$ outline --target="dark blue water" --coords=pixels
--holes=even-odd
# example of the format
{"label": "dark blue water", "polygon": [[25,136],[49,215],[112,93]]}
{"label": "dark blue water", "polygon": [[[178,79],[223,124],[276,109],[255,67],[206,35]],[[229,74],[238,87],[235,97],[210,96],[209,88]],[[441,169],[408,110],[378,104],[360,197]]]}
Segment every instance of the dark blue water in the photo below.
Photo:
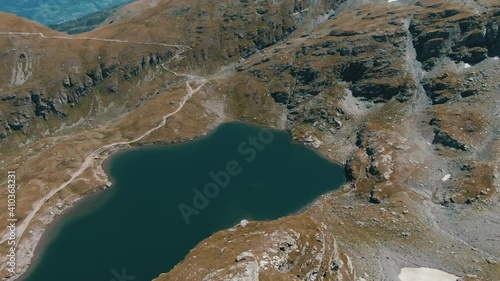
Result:
{"label": "dark blue water", "polygon": [[228,123],[221,126],[208,136],[192,142],[166,146],[147,147],[126,151],[113,157],[110,162],[110,173],[115,182],[112,188],[99,194],[92,199],[83,201],[59,221],[48,242],[25,280],[34,281],[78,281],[119,280],[115,275],[125,273],[129,276],[135,276],[134,281],[153,279],[163,272],[167,272],[185,256],[196,244],[216,231],[231,227],[242,219],[257,220],[271,220],[296,212],[314,200],[318,196],[341,186],[345,181],[342,167],[329,161],[302,145],[293,143],[286,133],[238,123]]}

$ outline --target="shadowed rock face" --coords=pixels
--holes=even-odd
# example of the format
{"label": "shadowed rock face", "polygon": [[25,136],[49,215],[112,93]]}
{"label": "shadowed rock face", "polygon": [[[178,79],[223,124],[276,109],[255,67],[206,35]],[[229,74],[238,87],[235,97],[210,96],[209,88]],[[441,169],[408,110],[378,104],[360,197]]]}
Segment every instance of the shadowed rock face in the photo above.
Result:
{"label": "shadowed rock face", "polygon": [[[496,52],[498,6],[493,6],[473,15],[471,8],[458,3],[422,1],[414,5],[392,8],[370,5],[347,9],[329,18],[308,33],[301,33],[266,49],[237,67],[238,74],[245,78],[231,81],[244,87],[250,85],[268,94],[269,98],[287,109],[285,128],[298,140],[325,151],[331,151],[344,163],[349,182],[345,192],[365,203],[359,205],[350,201],[353,210],[367,208],[385,209],[400,202],[402,207],[429,200],[434,204],[451,208],[453,204],[477,204],[477,200],[490,203],[498,197],[484,190],[496,190],[494,180],[478,175],[468,175],[461,164],[471,157],[489,169],[496,169],[488,153],[497,154],[494,141],[480,146],[479,139],[495,138],[496,132],[491,126],[492,102],[500,86],[491,80],[499,68],[493,57]],[[221,266],[210,264],[197,252],[188,256],[184,262],[169,273],[161,276],[157,280],[182,280],[186,268],[201,268],[191,273],[194,279],[217,280],[210,275],[205,274],[203,268],[219,268],[218,275],[230,279],[240,273],[236,262]],[[333,228],[328,231],[346,239],[324,210],[336,200],[326,199],[306,213]],[[273,280],[309,280],[292,269],[268,268],[264,271],[261,266],[257,271],[261,278],[278,278]],[[317,273],[315,280],[335,280],[340,275],[330,275],[328,268],[341,269],[339,274],[348,280],[357,280],[344,271],[346,264],[333,261],[329,266],[325,263],[310,272]],[[363,229],[374,222],[396,223],[364,209],[362,219],[353,223],[355,227],[344,230],[351,235],[358,226]],[[252,261],[264,260],[269,253],[255,247],[235,247],[241,251],[255,250]],[[396,235],[407,240],[420,239],[411,236],[422,231],[417,227],[410,231],[399,230]],[[201,251],[208,245],[227,245],[212,237],[199,244],[196,250]],[[251,90],[243,90],[234,97],[250,101]],[[487,186],[481,191],[471,188],[470,182],[476,180]],[[429,199],[412,199],[411,189]],[[421,240],[411,251],[424,252]],[[235,243],[246,236],[233,235],[230,240]],[[350,243],[345,253],[352,252],[357,247]],[[437,241],[448,241],[446,237],[436,236]],[[366,280],[377,280],[382,277],[369,276]],[[436,250],[430,250],[425,256],[433,256]],[[336,210],[334,216],[342,216],[342,211]],[[393,217],[398,217],[398,212],[388,212]],[[379,236],[382,228],[374,227]],[[395,270],[389,265],[383,265],[388,270]],[[464,69],[476,66],[478,70]],[[409,247],[405,241],[400,247]],[[399,210],[408,215],[409,210]],[[421,205],[418,212],[425,212]],[[473,275],[464,278],[474,280]],[[436,266],[427,262],[428,267]]]}
{"label": "shadowed rock face", "polygon": [[497,56],[499,52],[499,39],[498,27],[499,15],[497,11],[493,10],[485,11],[479,14],[467,13],[460,9],[449,8],[439,12],[432,10],[435,8],[441,8],[444,4],[434,5],[428,10],[415,18],[411,23],[410,30],[414,39],[414,43],[417,54],[417,58],[423,65],[425,70],[429,70],[436,65],[437,61],[444,57],[448,57],[456,62],[462,61],[466,63],[475,64],[480,62],[488,57]]}
{"label": "shadowed rock face", "polygon": [[[158,24],[162,34],[181,34],[174,39],[179,42],[186,42],[186,50],[182,50],[182,57],[188,58],[180,64],[202,69],[211,70],[250,56],[261,50],[285,39],[301,26],[306,19],[313,18],[316,13],[327,11],[342,1],[290,1],[253,3],[255,2],[237,1],[229,5],[202,1],[195,1],[191,3],[179,3],[172,5],[168,0],[160,4],[165,6],[154,7],[154,14],[149,21],[166,21],[166,25]],[[80,101],[81,97],[92,96],[96,87],[106,89],[98,92],[117,92],[120,83],[131,80],[144,74],[144,70],[150,70],[170,60],[177,52],[174,47],[169,50],[158,46],[135,44],[132,54],[129,49],[122,49],[123,45],[115,49],[109,44],[104,47],[99,47],[99,52],[107,55],[96,58],[88,50],[89,46],[69,46],[73,50],[65,54],[58,54],[59,59],[56,63],[44,50],[50,46],[38,46],[34,44],[31,53],[39,53],[34,57],[27,58],[38,61],[36,72],[41,74],[34,78],[26,80],[20,85],[13,85],[3,89],[2,96],[16,96],[14,99],[1,98],[4,105],[0,104],[0,110],[4,109],[3,115],[5,118],[0,136],[8,136],[12,131],[24,128],[28,134],[37,135],[26,126],[38,117],[46,120],[51,117],[64,118]],[[42,102],[49,106],[42,106],[18,100],[31,92],[38,92]],[[10,60],[17,55],[19,60],[26,60],[25,53],[10,52],[3,60]],[[15,128],[9,126],[10,120],[18,120],[23,113],[29,116]],[[53,71],[40,71],[48,62],[55,63]],[[167,39],[156,33],[157,39],[150,37],[147,41],[162,42]],[[115,36],[100,36],[98,32],[86,34],[85,37],[98,37],[107,38]],[[59,39],[52,39],[53,45],[57,45],[58,41],[64,44],[69,40]],[[49,35],[51,32],[40,26],[37,31]],[[141,42],[145,39],[122,38],[126,41]],[[180,30],[169,23],[181,21]],[[111,18],[108,22],[118,24],[122,21]],[[89,40],[85,43],[95,47],[95,41]],[[10,42],[6,46],[13,45],[20,38],[14,38],[14,43]],[[4,114],[13,108],[16,112]],[[27,38],[35,40],[35,36]]]}
{"label": "shadowed rock face", "polygon": [[439,120],[435,119],[432,119],[430,123],[433,127],[433,128],[435,135],[433,141],[433,143],[438,143],[443,145],[449,147],[457,149],[465,150],[465,145],[461,143],[452,137],[446,132],[442,131],[441,128]]}
{"label": "shadowed rock face", "polygon": [[[4,113],[8,118],[0,121],[4,121],[2,128],[3,132],[0,137],[5,138],[13,131],[18,131],[28,126],[30,122],[38,118],[46,120],[50,118],[56,118],[62,121],[67,115],[67,111],[76,106],[82,98],[92,94],[92,91],[98,86],[106,88],[108,93],[117,92],[118,86],[117,81],[127,81],[142,75],[144,71],[157,66],[169,59],[174,55],[172,51],[168,51],[162,54],[150,54],[145,57],[140,58],[136,64],[120,65],[120,61],[108,66],[101,64],[82,75],[81,73],[69,74],[65,77],[54,78],[54,81],[48,82],[53,86],[43,87],[23,87],[17,91],[15,87],[14,92],[8,91],[2,93],[1,101],[5,102],[4,107],[12,106],[17,109],[8,115]],[[57,81],[58,79],[60,83],[53,83]]]}
{"label": "shadowed rock face", "polygon": [[[285,49],[295,51],[294,65],[291,59],[286,63],[267,60],[246,70],[258,78],[277,77],[284,81],[282,86],[276,85],[272,95],[291,109],[305,99],[318,95],[339,82],[347,82],[354,96],[377,102],[385,101],[395,97],[399,100],[406,100],[415,88],[415,83],[403,67],[409,36],[413,42],[418,60],[422,62],[424,69],[428,70],[440,59],[448,57],[458,62],[477,63],[498,53],[498,15],[493,10],[480,15],[470,15],[465,10],[444,8],[439,5],[428,7],[424,5],[416,15],[386,14],[395,20],[384,23],[379,29],[358,30],[355,25],[349,26],[343,24],[347,19],[332,18],[326,21],[332,26],[322,38],[309,39],[299,46],[294,43]],[[279,4],[240,2],[225,6],[221,4],[213,6],[209,3],[190,5],[177,5],[164,10],[170,19],[193,18],[181,33],[189,42],[190,48],[183,55],[190,59],[189,63],[202,68],[247,58],[256,52],[282,41],[303,25],[306,18],[311,20],[322,12],[326,12],[341,2],[326,1],[318,3],[299,1],[292,4],[285,1]],[[8,136],[13,129],[8,124],[10,119],[18,119],[24,113],[32,112],[23,127],[38,117],[46,119],[53,115],[58,118],[65,117],[83,96],[89,95],[94,87],[101,84],[110,92],[116,92],[121,81],[140,76],[144,69],[157,66],[172,57],[175,51],[137,54],[136,60],[126,64],[119,58],[108,62],[86,62],[83,71],[67,71],[46,77],[40,80],[61,81],[50,86],[41,86],[31,79],[24,83],[21,92],[14,88],[15,96],[27,95],[31,92],[38,92],[46,106],[34,105],[33,109],[27,108],[28,104],[17,99],[10,100],[11,105],[25,104],[5,122],[2,136]],[[449,100],[449,95],[443,91],[446,86],[427,83],[423,84],[435,103],[442,103]],[[359,20],[367,23],[379,20],[380,16],[359,16]],[[473,95],[473,91],[464,90],[463,95]],[[405,27],[403,21],[411,20],[409,27]],[[391,54],[390,60],[386,60],[388,49]],[[13,95],[6,89],[2,95]],[[119,57],[130,56],[119,53]]]}
{"label": "shadowed rock face", "polygon": [[[274,222],[250,222],[247,226],[217,233],[201,243],[171,272],[159,276],[158,280],[259,280],[381,280],[396,280],[401,268],[409,266],[408,261],[424,267],[438,268],[472,280],[494,280],[500,273],[498,263],[491,263],[491,258],[500,255],[500,248],[487,240],[495,234],[498,208],[498,94],[500,90],[499,39],[499,5],[493,1],[420,1],[409,3],[357,3],[334,1],[233,1],[223,2],[185,0],[181,1],[143,1],[131,4],[118,11],[99,28],[84,36],[128,40],[126,44],[111,44],[89,40],[42,39],[36,36],[0,36],[0,59],[7,67],[0,70],[0,134],[4,150],[29,140],[35,143],[55,133],[58,126],[76,124],[79,120],[123,118],[128,126],[146,130],[155,120],[139,123],[154,111],[139,111],[152,105],[151,96],[180,94],[186,78],[175,75],[184,73],[209,77],[224,66],[230,70],[206,83],[198,100],[188,103],[187,115],[169,119],[168,139],[159,133],[147,141],[164,143],[200,135],[199,126],[230,120],[242,120],[286,129],[295,140],[312,146],[328,157],[344,164],[349,181],[341,191],[321,197],[302,214]],[[59,36],[51,31],[15,18],[0,27]],[[136,44],[131,42],[156,42],[180,45],[168,47]],[[159,104],[155,110],[165,110],[176,102]],[[68,129],[67,134],[78,134],[82,129]]]}

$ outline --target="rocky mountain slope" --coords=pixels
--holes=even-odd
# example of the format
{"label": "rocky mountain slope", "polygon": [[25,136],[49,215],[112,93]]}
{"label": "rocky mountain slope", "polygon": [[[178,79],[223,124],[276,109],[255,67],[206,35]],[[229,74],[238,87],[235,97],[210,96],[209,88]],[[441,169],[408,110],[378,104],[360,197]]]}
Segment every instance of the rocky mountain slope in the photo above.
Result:
{"label": "rocky mountain slope", "polygon": [[[442,1],[366,2],[325,0],[317,1],[259,1],[143,0],[125,6],[94,31],[70,37],[4,13],[0,18],[0,59],[5,67],[0,70],[0,110],[2,167],[16,169],[21,182],[18,215],[28,232],[22,237],[18,255],[26,257],[20,268],[25,270],[40,235],[52,218],[82,196],[106,186],[107,180],[99,165],[114,150],[138,144],[177,142],[200,136],[226,120],[243,120],[287,130],[295,140],[311,145],[327,157],[344,164],[349,180],[342,190],[325,195],[299,214],[271,222],[253,222],[220,232],[201,242],[179,265],[156,280],[396,280],[402,267],[432,267],[474,280],[495,280],[500,274],[498,175],[499,154],[500,80],[500,5],[494,1]],[[170,112],[174,112],[163,127],[144,135]],[[185,104],[181,102],[187,93],[193,96]],[[99,149],[110,143],[123,144]],[[6,214],[0,214],[0,222],[5,221]]]}

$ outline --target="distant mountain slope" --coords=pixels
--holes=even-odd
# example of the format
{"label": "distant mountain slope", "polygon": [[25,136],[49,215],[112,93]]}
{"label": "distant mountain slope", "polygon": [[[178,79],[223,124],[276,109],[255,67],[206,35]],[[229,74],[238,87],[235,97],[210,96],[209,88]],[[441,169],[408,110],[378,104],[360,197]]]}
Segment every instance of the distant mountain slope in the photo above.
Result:
{"label": "distant mountain slope", "polygon": [[0,11],[16,14],[20,16],[37,22],[47,26],[57,24],[77,19],[90,14],[108,9],[122,4],[131,2],[131,0],[91,0],[87,1],[71,0],[4,0],[0,2]]}
{"label": "distant mountain slope", "polygon": [[124,6],[125,4],[117,6],[105,10],[96,12],[82,17],[77,19],[65,22],[58,24],[48,26],[55,30],[63,32],[70,34],[78,34],[86,32],[94,29],[103,22],[115,12],[120,8]]}

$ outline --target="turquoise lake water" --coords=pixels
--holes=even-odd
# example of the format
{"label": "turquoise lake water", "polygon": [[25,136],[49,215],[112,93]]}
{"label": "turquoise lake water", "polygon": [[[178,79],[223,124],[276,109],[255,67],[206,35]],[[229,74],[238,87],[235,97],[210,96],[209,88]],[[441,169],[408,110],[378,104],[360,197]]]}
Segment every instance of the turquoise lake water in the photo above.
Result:
{"label": "turquoise lake water", "polygon": [[207,136],[194,141],[172,145],[143,147],[122,152],[112,157],[109,162],[109,173],[114,182],[111,188],[83,200],[64,214],[45,236],[46,242],[28,273],[20,279],[32,281],[133,281],[150,280],[167,271],[183,259],[190,249],[216,231],[234,226],[242,219],[255,220],[271,220],[297,212],[323,193],[339,188],[345,181],[343,167],[331,162],[303,145],[292,142],[287,133],[258,127],[243,123],[225,123]]}

